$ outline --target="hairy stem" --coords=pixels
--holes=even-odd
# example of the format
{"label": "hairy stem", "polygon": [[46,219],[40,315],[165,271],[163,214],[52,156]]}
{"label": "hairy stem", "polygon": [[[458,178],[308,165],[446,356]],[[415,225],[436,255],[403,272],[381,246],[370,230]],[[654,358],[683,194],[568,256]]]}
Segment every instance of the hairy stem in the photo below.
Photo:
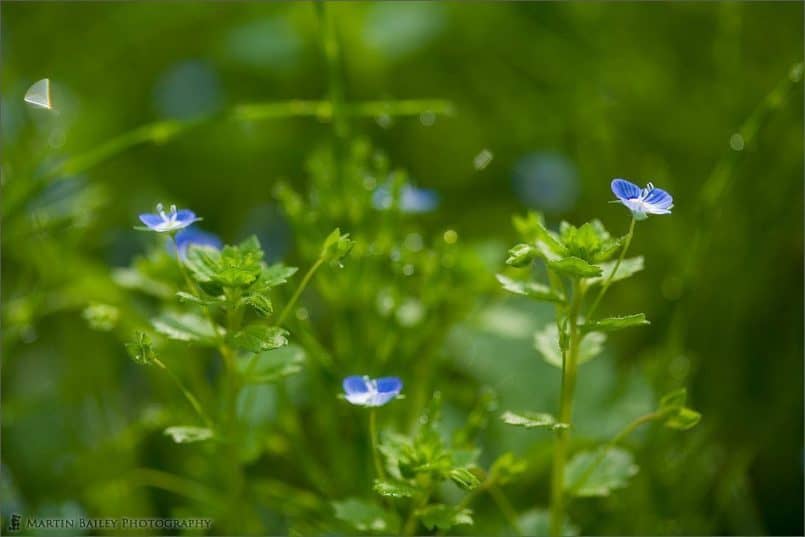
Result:
{"label": "hairy stem", "polygon": [[568,313],[569,337],[568,349],[563,355],[562,381],[559,416],[559,423],[568,424],[567,428],[557,429],[552,471],[551,488],[550,533],[551,537],[559,537],[562,533],[564,514],[564,470],[567,459],[567,452],[572,418],[573,400],[575,388],[578,353],[581,338],[581,334],[578,326],[578,314],[583,298],[581,287],[578,281],[574,281],[572,300]]}
{"label": "hairy stem", "polygon": [[613,279],[624,259],[633,237],[636,220],[633,216],[626,236],[625,241],[619,257],[611,272],[603,283],[599,292],[587,313],[587,319],[592,320],[592,317],[600,302],[612,282]]}

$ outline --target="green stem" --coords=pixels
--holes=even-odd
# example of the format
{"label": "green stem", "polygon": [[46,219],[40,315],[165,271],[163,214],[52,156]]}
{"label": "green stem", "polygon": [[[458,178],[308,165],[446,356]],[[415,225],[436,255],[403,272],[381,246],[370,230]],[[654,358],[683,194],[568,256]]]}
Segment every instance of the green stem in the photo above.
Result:
{"label": "green stem", "polygon": [[612,271],[603,283],[599,292],[595,300],[590,307],[586,315],[587,319],[592,320],[592,317],[601,300],[611,284],[613,279],[624,259],[633,237],[636,220],[633,215],[631,220],[629,229],[626,235],[625,241],[619,257]]}
{"label": "green stem", "polygon": [[315,273],[324,261],[324,260],[321,256],[311,267],[305,275],[302,281],[295,291],[291,298],[282,311],[276,324],[281,326],[296,303],[304,290],[309,283]]}
{"label": "green stem", "polygon": [[372,408],[369,412],[369,431],[372,453],[375,470],[376,474],[379,479],[384,479],[385,475],[383,469],[379,456],[376,421],[376,409]]}
{"label": "green stem", "polygon": [[159,367],[166,371],[178,387],[188,401],[207,427],[212,429],[213,425],[212,422],[207,416],[198,400],[186,387],[179,377],[172,371],[159,359],[155,358],[154,363]]}
{"label": "green stem", "polygon": [[[577,279],[573,284],[573,294],[567,320],[569,324],[569,342],[568,349],[563,357],[562,380],[559,416],[559,421],[570,426],[572,421],[573,397],[575,388],[578,353],[581,338],[581,334],[578,326],[578,314],[583,298],[582,289]],[[557,430],[552,470],[551,489],[550,536],[557,537],[562,534],[564,515],[564,470],[567,458],[567,452],[569,440],[570,427]]]}

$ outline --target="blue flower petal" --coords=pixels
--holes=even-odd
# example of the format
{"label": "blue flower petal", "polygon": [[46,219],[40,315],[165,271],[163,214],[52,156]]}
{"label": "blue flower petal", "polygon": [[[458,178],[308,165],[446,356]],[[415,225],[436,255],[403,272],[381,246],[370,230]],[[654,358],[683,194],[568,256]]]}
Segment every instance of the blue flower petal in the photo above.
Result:
{"label": "blue flower petal", "polygon": [[662,189],[656,188],[650,191],[644,199],[646,203],[650,204],[659,209],[670,209],[673,204],[673,199],[671,195]]}
{"label": "blue flower petal", "polygon": [[194,226],[190,226],[183,229],[178,232],[175,237],[176,246],[174,246],[172,241],[167,243],[169,251],[173,254],[177,246],[180,258],[185,259],[188,249],[191,245],[211,247],[217,250],[221,249],[223,245],[221,240],[214,234],[202,230]]}
{"label": "blue flower petal", "polygon": [[612,180],[611,185],[611,189],[615,196],[622,200],[634,199],[640,197],[641,193],[640,187],[624,179],[617,178]]}
{"label": "blue flower petal", "polygon": [[402,390],[403,384],[401,380],[397,377],[385,377],[377,379],[377,386],[378,392],[382,394],[386,394],[390,393],[396,396]]}
{"label": "blue flower petal", "polygon": [[347,395],[368,393],[369,387],[364,376],[355,375],[347,377],[343,380],[343,389]]}
{"label": "blue flower petal", "polygon": [[197,220],[195,213],[190,210],[185,209],[177,211],[175,218],[176,222],[188,225],[192,223]]}
{"label": "blue flower petal", "polygon": [[139,215],[140,221],[148,227],[153,229],[163,222],[163,218],[157,214],[148,213],[144,213]]}
{"label": "blue flower petal", "polygon": [[373,395],[371,402],[367,406],[380,406],[384,405],[392,400],[398,396],[398,392],[379,392]]}

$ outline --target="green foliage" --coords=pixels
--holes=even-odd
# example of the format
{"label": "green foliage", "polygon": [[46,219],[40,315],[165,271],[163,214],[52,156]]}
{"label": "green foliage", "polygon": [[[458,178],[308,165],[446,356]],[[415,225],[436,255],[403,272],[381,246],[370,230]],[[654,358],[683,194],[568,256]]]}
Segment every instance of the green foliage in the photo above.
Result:
{"label": "green foliage", "polygon": [[355,498],[351,498],[343,501],[332,502],[336,518],[347,523],[352,531],[382,534],[393,534],[398,531],[399,520],[394,516],[375,503]]}
{"label": "green foliage", "polygon": [[563,429],[570,426],[564,423],[559,423],[553,415],[545,413],[527,412],[515,413],[510,411],[506,411],[501,415],[501,419],[507,424],[526,428],[548,428],[554,430]]}
{"label": "green foliage", "polygon": [[230,341],[233,346],[241,350],[256,353],[279,348],[288,344],[287,331],[281,328],[258,323],[252,323],[230,336]]}
{"label": "green foliage", "polygon": [[138,331],[134,334],[135,340],[132,342],[125,343],[125,347],[132,359],[137,363],[141,365],[149,365],[154,363],[157,357],[152,345],[151,339],[146,333]]}
{"label": "green foliage", "polygon": [[687,391],[684,387],[664,395],[660,401],[659,414],[665,418],[664,425],[672,429],[681,430],[687,430],[696,426],[700,421],[702,417],[700,413],[685,406],[687,398]]}
{"label": "green foliage", "polygon": [[189,312],[184,313],[166,312],[152,319],[152,324],[155,330],[160,333],[173,340],[198,343],[213,346],[218,336],[219,328],[210,324],[210,321],[195,313]]}
{"label": "green foliage", "polygon": [[264,268],[263,257],[263,252],[256,237],[252,236],[236,246],[226,246],[220,251],[214,248],[191,245],[188,250],[186,263],[196,280],[203,283],[213,283],[222,287],[239,288],[246,288],[255,283],[262,274]]}
{"label": "green foliage", "polygon": [[461,508],[440,504],[432,504],[418,511],[417,514],[424,526],[431,530],[448,530],[458,525],[469,525],[473,524],[472,511],[466,508]]}
{"label": "green foliage", "polygon": [[626,487],[630,479],[638,472],[638,468],[631,453],[621,448],[603,447],[597,450],[579,452],[571,459],[565,469],[565,489],[571,494],[582,497],[603,496],[608,496],[612,491]]}
{"label": "green foliage", "polygon": [[[644,269],[644,260],[643,255],[631,258],[627,258],[623,260],[618,269],[611,277],[611,282],[617,282],[628,278],[640,271]],[[602,283],[609,278],[618,261],[608,261],[599,265],[603,275],[585,280],[585,284],[591,287]]]}
{"label": "green foliage", "polygon": [[610,317],[586,323],[581,326],[582,331],[587,332],[597,331],[602,332],[610,332],[632,327],[649,325],[651,323],[645,318],[645,314],[641,313],[624,316]]}
{"label": "green foliage", "polygon": [[518,244],[511,248],[508,253],[508,257],[505,262],[508,265],[520,268],[530,265],[533,260],[537,257],[538,253],[537,249],[534,246],[526,244]]}
{"label": "green foliage", "polygon": [[[535,347],[540,353],[546,362],[555,367],[562,368],[562,352],[560,346],[560,341],[558,327],[554,324],[549,324],[544,326],[541,330],[535,333],[534,340]],[[603,345],[606,340],[606,335],[600,332],[587,332],[582,338],[579,345],[578,358],[578,364],[580,365],[589,361],[599,355],[603,348]]]}
{"label": "green foliage", "polygon": [[193,426],[173,426],[165,429],[164,434],[171,437],[175,443],[180,444],[200,442],[213,438],[214,434],[212,430],[208,428],[197,427]]}
{"label": "green foliage", "polygon": [[114,306],[106,304],[92,303],[82,313],[83,317],[94,330],[105,331],[109,331],[115,328],[118,322],[120,315],[119,309]]}
{"label": "green foliage", "polygon": [[538,300],[550,301],[555,302],[559,302],[563,300],[562,296],[552,290],[548,286],[535,282],[526,282],[514,280],[502,274],[495,276],[504,289],[512,293],[521,295]]}
{"label": "green foliage", "polygon": [[404,482],[398,481],[376,479],[373,486],[374,491],[383,496],[395,498],[409,498],[414,496],[417,492],[417,488]]}

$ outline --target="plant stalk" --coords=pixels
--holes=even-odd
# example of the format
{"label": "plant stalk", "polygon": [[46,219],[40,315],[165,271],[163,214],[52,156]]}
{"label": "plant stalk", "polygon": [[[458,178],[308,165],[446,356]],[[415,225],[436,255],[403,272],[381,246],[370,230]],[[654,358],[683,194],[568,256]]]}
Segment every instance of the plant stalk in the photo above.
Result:
{"label": "plant stalk", "polygon": [[613,269],[607,278],[603,283],[599,292],[589,309],[586,316],[588,320],[593,320],[593,315],[601,300],[611,284],[613,279],[624,259],[633,237],[636,220],[634,215],[631,220],[624,244],[619,257]]}
{"label": "plant stalk", "polygon": [[295,291],[291,298],[282,311],[278,319],[277,324],[278,326],[282,326],[284,322],[298,300],[302,293],[309,283],[315,273],[324,261],[323,257],[319,257],[315,263],[311,267],[305,275],[302,281]]}

